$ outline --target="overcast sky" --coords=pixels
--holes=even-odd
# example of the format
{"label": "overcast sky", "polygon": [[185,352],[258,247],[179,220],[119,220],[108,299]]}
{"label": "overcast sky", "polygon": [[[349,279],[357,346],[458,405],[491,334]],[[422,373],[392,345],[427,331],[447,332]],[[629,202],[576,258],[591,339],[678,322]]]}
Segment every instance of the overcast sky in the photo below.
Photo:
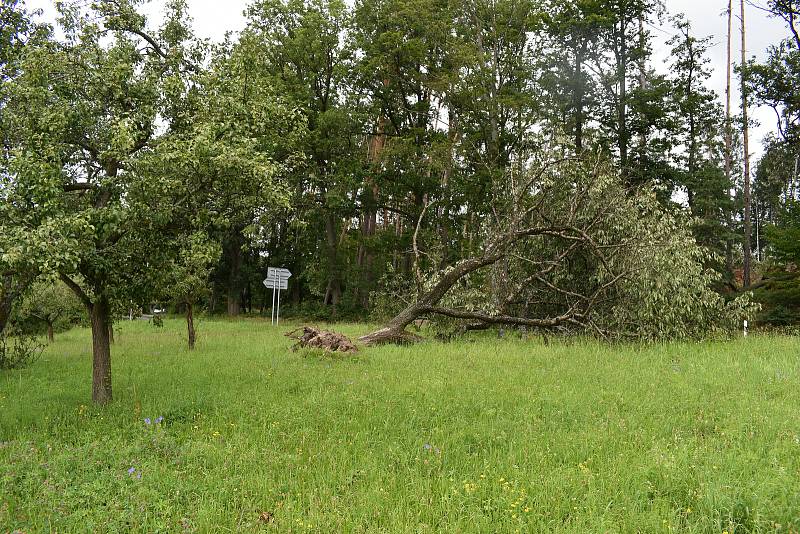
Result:
{"label": "overcast sky", "polygon": [[[724,14],[727,4],[727,0],[665,0],[670,14],[684,12],[692,23],[694,31],[698,37],[712,36],[713,40],[709,51],[713,73],[708,85],[719,94],[720,100],[724,99],[725,80],[726,44],[727,20]],[[245,23],[243,12],[250,0],[188,0],[191,15],[194,20],[194,29],[199,37],[220,41],[227,31],[240,31]],[[769,46],[788,34],[782,21],[768,18],[763,11],[747,5],[747,23],[748,55],[763,58]],[[753,137],[751,144],[756,155],[761,154],[761,140],[767,133],[776,129],[774,114],[770,109],[753,109],[750,115],[761,124],[752,131]],[[663,26],[650,28],[657,43],[653,60],[656,70],[665,71],[669,61],[669,48],[664,44],[674,32],[666,20]],[[53,0],[27,0],[26,4],[32,9],[43,9],[43,19],[53,21],[55,12]],[[145,8],[151,23],[157,25],[164,0],[152,0]],[[733,52],[735,58],[739,58],[740,36],[738,32],[734,35]],[[734,106],[738,109],[739,93],[734,86],[733,98]],[[752,0],[757,4],[764,4],[765,0]],[[734,27],[738,27],[738,17],[734,22]],[[738,14],[738,7],[733,10]]]}

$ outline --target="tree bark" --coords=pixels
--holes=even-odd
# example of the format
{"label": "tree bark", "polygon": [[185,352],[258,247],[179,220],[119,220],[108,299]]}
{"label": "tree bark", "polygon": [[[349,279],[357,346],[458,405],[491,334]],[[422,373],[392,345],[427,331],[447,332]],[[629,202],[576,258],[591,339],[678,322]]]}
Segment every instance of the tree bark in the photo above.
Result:
{"label": "tree bark", "polygon": [[10,291],[5,291],[0,297],[0,334],[4,331],[10,317],[12,304],[14,299]]}
{"label": "tree bark", "polygon": [[47,334],[48,340],[51,344],[54,340],[54,327],[52,322],[48,322],[47,325]]}
{"label": "tree bark", "polygon": [[188,346],[190,350],[194,350],[196,341],[196,334],[194,326],[193,315],[193,303],[187,301],[186,306],[187,332],[188,332]]}
{"label": "tree bark", "polygon": [[618,105],[618,139],[620,155],[620,163],[623,173],[628,173],[628,155],[629,135],[627,123],[627,97],[628,47],[626,31],[628,21],[623,12],[619,24],[617,66],[617,74],[619,86]]}
{"label": "tree bark", "polygon": [[742,63],[741,90],[743,121],[744,177],[744,210],[743,269],[743,284],[745,289],[749,289],[751,285],[751,259],[752,254],[751,237],[752,231],[751,208],[750,166],[749,143],[748,108],[746,80],[746,36],[745,13],[745,0],[740,0],[741,20],[741,57]]}
{"label": "tree bark", "polygon": [[325,230],[328,260],[330,270],[324,305],[331,305],[335,314],[342,295],[341,271],[339,263],[338,252],[338,238],[336,228],[336,222],[333,213],[328,212],[325,217]]}
{"label": "tree bark", "polygon": [[[732,4],[733,0],[728,0],[727,23],[727,53],[726,76],[726,112],[725,135],[725,169],[726,183],[729,188],[732,184],[732,123],[731,100],[732,33]],[[726,268],[728,276],[732,278],[733,268],[733,244],[732,240],[729,236],[726,240]],[[727,215],[729,228],[733,228],[732,214],[730,210]],[[730,195],[730,189],[727,194]]]}
{"label": "tree bark", "polygon": [[585,102],[585,91],[583,75],[583,63],[587,45],[586,41],[582,38],[581,44],[577,47],[574,68],[574,82],[575,86],[574,101],[575,122],[574,131],[575,148],[579,154],[583,149],[584,112]]}
{"label": "tree bark", "polygon": [[102,296],[88,306],[91,319],[93,351],[93,366],[92,399],[97,404],[106,404],[112,400],[111,358],[109,333],[110,325],[110,307],[106,297]]}
{"label": "tree bark", "polygon": [[227,294],[227,311],[228,315],[234,317],[239,315],[241,311],[241,269],[243,260],[242,255],[242,247],[243,241],[240,230],[235,230],[228,243],[228,252],[230,261]]}

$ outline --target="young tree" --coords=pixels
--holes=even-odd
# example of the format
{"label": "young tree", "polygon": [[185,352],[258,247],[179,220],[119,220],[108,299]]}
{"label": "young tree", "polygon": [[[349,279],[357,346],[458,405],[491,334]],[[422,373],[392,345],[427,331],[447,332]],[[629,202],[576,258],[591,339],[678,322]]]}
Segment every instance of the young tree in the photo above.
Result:
{"label": "young tree", "polygon": [[196,332],[194,324],[194,309],[198,300],[209,293],[209,276],[214,265],[219,259],[221,252],[219,244],[210,240],[206,234],[201,232],[197,232],[190,235],[181,249],[176,259],[172,261],[168,271],[167,282],[167,292],[176,304],[184,306],[186,313],[188,348],[193,351],[196,341]]}
{"label": "young tree", "polygon": [[[721,121],[722,111],[718,103],[717,95],[705,87],[710,75],[707,54],[710,38],[698,39],[692,34],[690,23],[682,16],[676,16],[674,20],[678,34],[668,42],[672,45],[671,82],[674,87],[670,108],[674,114],[674,136],[677,141],[674,159],[677,183],[686,192],[691,213],[698,219],[693,231],[699,243],[715,252],[720,258],[724,256],[727,238],[727,224],[733,209],[729,194],[732,184],[726,177],[719,163],[721,145],[719,135],[720,129],[726,127]],[[724,265],[720,264],[714,267],[722,273],[726,270]]]}
{"label": "young tree", "polygon": [[22,318],[33,318],[46,324],[48,341],[53,342],[55,329],[59,324],[68,323],[81,316],[83,305],[72,290],[60,281],[45,281],[35,283],[21,304],[18,314]]}

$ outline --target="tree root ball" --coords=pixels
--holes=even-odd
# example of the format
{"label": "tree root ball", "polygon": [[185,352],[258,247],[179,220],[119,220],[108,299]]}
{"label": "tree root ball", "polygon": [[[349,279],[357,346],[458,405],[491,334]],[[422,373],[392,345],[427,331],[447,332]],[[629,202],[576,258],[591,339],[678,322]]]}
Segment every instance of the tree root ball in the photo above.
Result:
{"label": "tree root ball", "polygon": [[292,350],[296,350],[299,348],[315,348],[322,349],[328,352],[357,353],[358,349],[348,337],[342,334],[318,329],[313,327],[304,326],[286,333],[287,337],[297,340],[296,344],[292,346]]}

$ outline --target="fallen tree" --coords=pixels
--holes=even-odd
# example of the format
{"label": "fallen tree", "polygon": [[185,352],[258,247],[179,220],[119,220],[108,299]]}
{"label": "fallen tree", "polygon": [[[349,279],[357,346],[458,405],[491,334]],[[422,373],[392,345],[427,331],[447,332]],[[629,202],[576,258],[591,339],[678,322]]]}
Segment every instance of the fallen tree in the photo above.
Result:
{"label": "fallen tree", "polygon": [[[727,304],[710,288],[714,275],[703,268],[706,253],[693,239],[686,219],[661,207],[652,191],[625,189],[615,170],[598,157],[587,159],[573,158],[535,164],[521,181],[508,179],[507,189],[496,194],[479,253],[439,270],[423,274],[420,267],[420,252],[415,234],[414,245],[417,279],[417,297],[381,328],[360,338],[366,344],[413,341],[416,337],[405,331],[407,326],[424,315],[469,323],[464,329],[474,329],[484,325],[513,325],[550,331],[585,332],[604,337],[662,338],[699,335],[712,329],[729,328],[753,310],[746,299]],[[427,210],[421,210],[420,224]]]}

